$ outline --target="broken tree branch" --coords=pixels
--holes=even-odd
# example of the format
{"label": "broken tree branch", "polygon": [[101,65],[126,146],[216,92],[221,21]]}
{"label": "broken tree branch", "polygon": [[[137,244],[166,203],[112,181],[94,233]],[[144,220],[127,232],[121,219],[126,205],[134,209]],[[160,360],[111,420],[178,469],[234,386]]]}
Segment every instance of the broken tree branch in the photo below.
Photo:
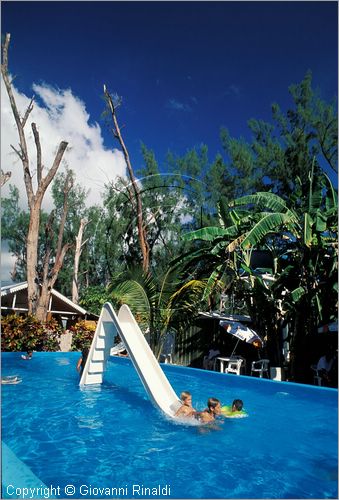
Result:
{"label": "broken tree branch", "polygon": [[35,96],[33,96],[26,111],[21,123],[22,124],[22,128],[24,128],[29,115],[33,109],[34,97]]}
{"label": "broken tree branch", "polygon": [[37,176],[38,186],[41,182],[42,176],[42,159],[41,146],[39,134],[39,133],[34,122],[31,125],[34,137],[37,153]]}

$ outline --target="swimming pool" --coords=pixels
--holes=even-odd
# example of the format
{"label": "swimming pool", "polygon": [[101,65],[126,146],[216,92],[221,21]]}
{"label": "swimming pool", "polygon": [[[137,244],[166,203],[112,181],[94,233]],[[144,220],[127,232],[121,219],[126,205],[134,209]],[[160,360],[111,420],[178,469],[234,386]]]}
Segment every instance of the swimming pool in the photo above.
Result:
{"label": "swimming pool", "polygon": [[[35,353],[31,361],[20,360],[20,353],[2,353],[2,376],[18,374],[23,382],[14,386],[2,385],[2,439],[11,450],[57,498],[311,498],[338,498],[337,470],[338,456],[337,417],[337,390],[255,379],[167,365],[162,367],[178,395],[183,389],[192,392],[194,407],[203,409],[209,396],[216,396],[226,405],[236,398],[242,398],[249,417],[241,419],[225,419],[218,430],[202,433],[198,427],[181,425],[167,419],[151,404],[130,360],[123,358],[110,358],[103,385],[79,389],[75,367],[79,353]],[[3,498],[17,498],[15,471],[10,490],[3,491]]]}

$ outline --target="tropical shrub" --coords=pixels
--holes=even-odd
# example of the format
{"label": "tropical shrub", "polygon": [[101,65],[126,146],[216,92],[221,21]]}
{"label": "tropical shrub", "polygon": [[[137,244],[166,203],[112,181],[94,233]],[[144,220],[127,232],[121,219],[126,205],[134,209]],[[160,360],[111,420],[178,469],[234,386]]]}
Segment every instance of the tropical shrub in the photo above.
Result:
{"label": "tropical shrub", "polygon": [[38,320],[33,315],[28,315],[24,317],[13,314],[1,318],[2,327],[1,344],[2,351],[56,351],[60,350],[58,341],[62,333],[62,329],[54,319],[44,323]]}
{"label": "tropical shrub", "polygon": [[91,322],[82,320],[73,325],[69,329],[72,333],[72,342],[71,351],[80,351],[86,348],[90,348],[94,336],[95,330],[95,322]]}

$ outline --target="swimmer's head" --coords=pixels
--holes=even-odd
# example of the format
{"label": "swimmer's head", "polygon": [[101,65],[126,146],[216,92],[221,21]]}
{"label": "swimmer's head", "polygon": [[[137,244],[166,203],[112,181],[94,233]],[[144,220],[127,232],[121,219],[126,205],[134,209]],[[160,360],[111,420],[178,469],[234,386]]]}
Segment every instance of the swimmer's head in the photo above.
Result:
{"label": "swimmer's head", "polygon": [[191,393],[187,391],[183,391],[180,396],[180,397],[184,404],[191,406],[192,404],[192,398]]}
{"label": "swimmer's head", "polygon": [[232,411],[242,411],[243,407],[243,401],[239,399],[235,399],[232,404]]}
{"label": "swimmer's head", "polygon": [[208,399],[207,404],[209,410],[216,414],[220,414],[221,412],[221,404],[219,400],[219,399],[211,397],[211,398]]}

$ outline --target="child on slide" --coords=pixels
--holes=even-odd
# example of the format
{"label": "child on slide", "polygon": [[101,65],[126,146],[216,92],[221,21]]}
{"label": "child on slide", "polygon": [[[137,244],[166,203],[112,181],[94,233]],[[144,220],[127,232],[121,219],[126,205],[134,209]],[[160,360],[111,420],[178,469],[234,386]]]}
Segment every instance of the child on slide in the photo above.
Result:
{"label": "child on slide", "polygon": [[192,398],[191,393],[187,391],[183,391],[180,396],[181,402],[182,400],[182,405],[177,411],[175,414],[175,417],[193,417],[196,412],[196,411],[192,406]]}

